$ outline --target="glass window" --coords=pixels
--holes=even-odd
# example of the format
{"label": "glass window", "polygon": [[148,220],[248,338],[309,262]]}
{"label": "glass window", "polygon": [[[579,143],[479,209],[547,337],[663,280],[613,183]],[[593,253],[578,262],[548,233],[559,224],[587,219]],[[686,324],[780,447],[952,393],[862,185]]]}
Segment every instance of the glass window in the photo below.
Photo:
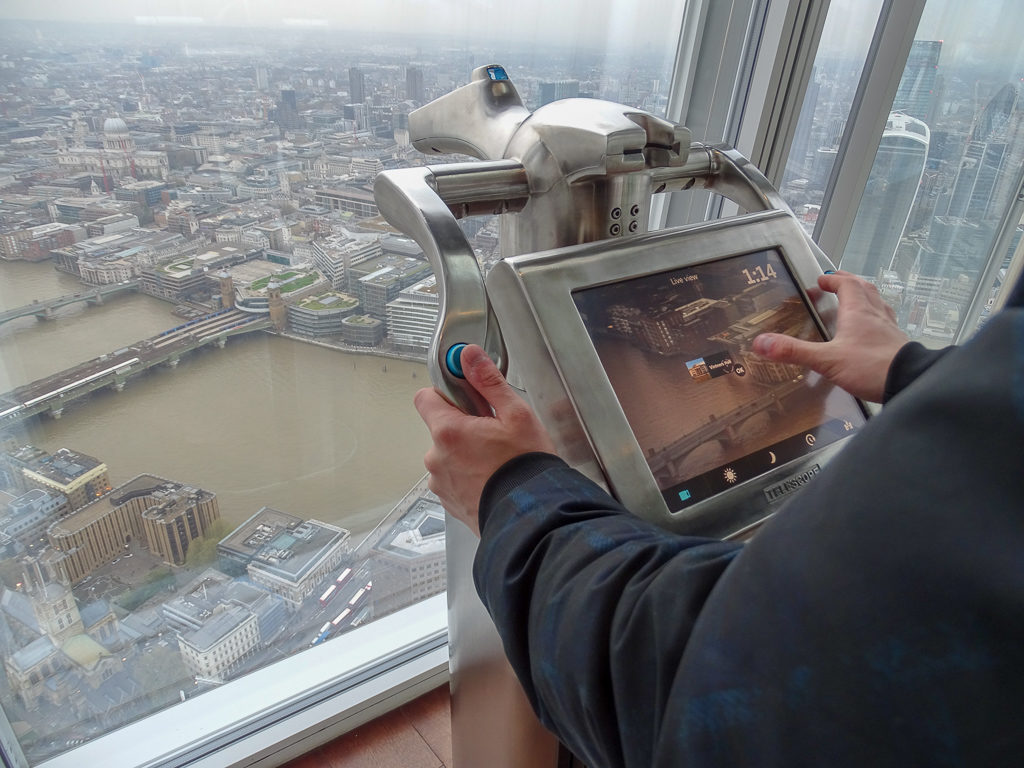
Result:
{"label": "glass window", "polygon": [[[109,3],[84,10],[70,3],[5,5],[0,62],[0,681],[0,703],[31,765],[47,758],[304,651],[445,590],[443,511],[420,482],[427,437],[410,402],[428,381],[423,360],[437,310],[437,294],[423,253],[376,215],[371,180],[381,169],[428,161],[409,146],[408,112],[466,81],[473,66],[504,63],[531,110],[554,97],[593,96],[664,113],[683,2],[667,0],[639,15],[631,2],[519,4],[516,8],[463,1],[443,4],[314,4],[312,14],[275,4],[181,3],[172,19],[162,3]],[[495,226],[485,220],[465,224],[483,261],[496,253]]]}
{"label": "glass window", "polygon": [[[968,9],[950,0],[931,0],[926,4],[846,246],[839,260],[840,267],[872,280],[896,311],[901,324],[910,336],[930,346],[943,346],[958,338],[976,293],[987,307],[993,305],[1020,241],[1022,228],[1017,221],[1004,221],[1014,204],[1024,167],[1024,82],[1021,78],[1022,56],[1018,37],[1006,20],[1015,17],[1016,3],[998,2]],[[983,286],[980,281],[993,259],[995,268]]]}
{"label": "glass window", "polygon": [[807,88],[780,188],[780,193],[797,215],[808,234],[813,234],[827,182],[831,173],[862,72],[882,4],[881,0],[868,0],[859,2],[833,2],[829,7],[812,73]]}

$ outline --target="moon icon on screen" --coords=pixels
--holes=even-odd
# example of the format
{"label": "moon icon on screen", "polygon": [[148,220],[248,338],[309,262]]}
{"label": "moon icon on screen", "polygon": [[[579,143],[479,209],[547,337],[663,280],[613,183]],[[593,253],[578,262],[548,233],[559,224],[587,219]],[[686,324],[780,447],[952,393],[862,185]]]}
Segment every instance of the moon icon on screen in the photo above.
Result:
{"label": "moon icon on screen", "polygon": [[774,453],[775,452],[769,451],[770,460],[770,464],[775,464],[776,462],[776,457]]}

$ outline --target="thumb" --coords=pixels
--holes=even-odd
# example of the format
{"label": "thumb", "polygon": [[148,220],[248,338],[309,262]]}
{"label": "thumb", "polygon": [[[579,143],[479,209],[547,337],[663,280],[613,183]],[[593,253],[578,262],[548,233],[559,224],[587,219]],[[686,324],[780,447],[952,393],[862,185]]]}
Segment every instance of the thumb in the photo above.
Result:
{"label": "thumb", "polygon": [[501,414],[502,410],[511,404],[519,402],[519,397],[508,383],[498,368],[482,348],[476,345],[469,345],[462,350],[460,358],[465,378],[494,409],[497,414]]}
{"label": "thumb", "polygon": [[820,362],[822,342],[813,342],[797,339],[783,334],[771,333],[764,333],[754,339],[752,347],[754,352],[760,356],[774,362],[798,365],[809,368],[814,368],[816,363]]}

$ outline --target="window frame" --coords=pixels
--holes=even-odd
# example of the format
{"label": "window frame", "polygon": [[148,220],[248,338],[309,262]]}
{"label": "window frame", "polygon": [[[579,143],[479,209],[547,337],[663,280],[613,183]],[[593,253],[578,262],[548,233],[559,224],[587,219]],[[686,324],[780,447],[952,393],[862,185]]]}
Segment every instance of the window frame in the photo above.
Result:
{"label": "window frame", "polygon": [[[103,735],[39,763],[32,768],[79,768],[83,765],[103,765],[107,768],[218,768],[278,765],[305,753],[448,682],[447,593],[440,593],[315,647],[306,650]],[[3,763],[9,768],[30,768],[4,712],[0,722],[0,737],[4,748]]]}

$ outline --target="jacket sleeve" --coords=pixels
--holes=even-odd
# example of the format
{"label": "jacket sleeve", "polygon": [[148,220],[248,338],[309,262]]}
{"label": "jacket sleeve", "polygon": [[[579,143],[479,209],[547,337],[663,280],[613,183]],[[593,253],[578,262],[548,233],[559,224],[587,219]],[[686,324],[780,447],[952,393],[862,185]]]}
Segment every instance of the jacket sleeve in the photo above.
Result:
{"label": "jacket sleeve", "polygon": [[527,454],[508,463],[490,480],[481,500],[482,539],[473,568],[477,588],[500,633],[509,659],[541,721],[590,766],[650,766],[673,679],[702,605],[742,545],[667,533],[632,515],[602,489],[551,454]]}
{"label": "jacket sleeve", "polygon": [[883,399],[883,403],[887,403],[897,394],[908,386],[947,354],[957,347],[951,346],[938,350],[928,349],[918,342],[908,342],[898,351],[891,364],[887,374]]}

